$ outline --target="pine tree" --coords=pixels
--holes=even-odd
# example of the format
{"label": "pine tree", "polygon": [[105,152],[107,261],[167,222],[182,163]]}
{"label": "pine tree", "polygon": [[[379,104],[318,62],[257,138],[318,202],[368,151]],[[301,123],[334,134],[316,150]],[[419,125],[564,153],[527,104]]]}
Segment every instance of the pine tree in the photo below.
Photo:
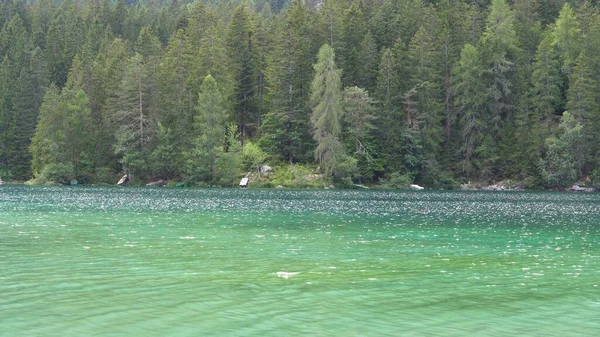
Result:
{"label": "pine tree", "polygon": [[469,44],[463,47],[460,60],[454,68],[453,92],[455,96],[455,103],[458,108],[459,113],[460,141],[460,168],[467,176],[471,175],[477,167],[476,163],[477,151],[489,129],[489,127],[486,123],[484,111],[486,100],[486,94],[482,76],[484,71],[477,48]]}
{"label": "pine tree", "polygon": [[352,87],[344,89],[344,120],[346,139],[353,152],[353,156],[357,161],[357,167],[361,177],[371,180],[379,166],[380,161],[378,161],[374,158],[376,143],[373,133],[376,129],[373,123],[375,119],[374,112],[373,101],[366,90],[356,87]]}
{"label": "pine tree", "polygon": [[223,100],[216,81],[211,75],[207,75],[202,84],[198,101],[197,113],[194,123],[194,127],[199,135],[196,139],[194,154],[192,160],[194,167],[202,166],[210,168],[206,178],[210,181],[216,180],[217,174],[217,157],[225,141],[225,130],[227,118],[227,112],[224,105]]}
{"label": "pine tree", "polygon": [[485,31],[480,41],[478,48],[481,52],[481,59],[486,66],[485,78],[488,94],[487,109],[489,114],[488,121],[491,125],[492,136],[497,140],[501,139],[504,129],[504,123],[511,119],[510,114],[514,111],[516,100],[513,90],[514,86],[513,80],[515,65],[515,57],[517,49],[513,14],[505,0],[493,0],[491,6]]}
{"label": "pine tree", "polygon": [[37,103],[34,99],[38,88],[35,89],[30,67],[30,46],[27,32],[24,23],[19,14],[15,12],[5,24],[0,33],[0,49],[3,59],[0,65],[0,121],[0,166],[4,166],[2,174],[10,178],[21,180],[25,180],[31,177],[30,166],[31,155],[28,150],[37,115]]}
{"label": "pine tree", "polygon": [[234,118],[238,126],[243,142],[246,137],[253,135],[259,119],[256,98],[257,58],[257,54],[251,23],[250,14],[246,6],[241,5],[236,8],[227,32],[226,43],[231,72],[233,75],[233,105]]}
{"label": "pine tree", "polygon": [[214,27],[208,29],[204,34],[200,42],[200,45],[195,55],[192,70],[192,74],[188,84],[188,88],[199,88],[204,78],[209,74],[219,83],[220,90],[225,98],[232,97],[234,84],[233,74],[227,63],[222,61],[227,59],[227,51],[224,42],[220,36],[220,31]]}
{"label": "pine tree", "polygon": [[175,143],[180,147],[180,151],[187,149],[191,143],[192,135],[192,129],[195,100],[197,94],[192,93],[188,83],[193,62],[193,54],[188,39],[183,30],[178,30],[173,36],[170,41],[166,51],[159,66],[159,84],[162,89],[160,92],[160,114],[159,118],[163,128],[168,129],[172,134]]}
{"label": "pine tree", "polygon": [[261,127],[263,135],[260,140],[260,146],[273,156],[292,163],[300,161],[308,161],[313,157],[309,154],[314,146],[310,133],[309,114],[311,110],[308,106],[310,85],[312,78],[312,46],[309,41],[314,39],[310,27],[310,14],[306,5],[298,1],[293,3],[291,8],[284,13],[282,20],[274,23],[276,32],[272,50],[268,57],[267,79],[269,108]]}
{"label": "pine tree", "polygon": [[404,121],[403,115],[399,109],[402,103],[401,99],[399,75],[395,58],[392,52],[388,47],[382,50],[381,62],[379,68],[379,74],[377,78],[377,85],[375,97],[379,104],[376,125],[380,131],[378,133],[387,172],[397,172],[402,166],[402,161],[399,148],[400,147],[399,130],[403,129]]}
{"label": "pine tree", "polygon": [[152,105],[152,100],[153,90],[145,64],[141,55],[137,53],[128,60],[124,75],[120,83],[118,95],[113,106],[114,112],[113,116],[117,128],[115,132],[116,140],[115,153],[122,156],[121,161],[127,170],[134,174],[144,175],[147,171],[147,164],[146,159],[153,149],[157,128],[156,107]]}
{"label": "pine tree", "polygon": [[64,104],[61,102],[59,90],[53,83],[46,91],[39,113],[39,120],[36,127],[36,131],[31,143],[32,163],[32,168],[36,174],[41,173],[45,165],[52,163],[58,163],[63,162],[62,153],[59,149],[63,146],[64,140],[64,135],[63,131],[64,123]]}
{"label": "pine tree", "polygon": [[32,44],[41,48],[41,49],[45,49],[46,45],[46,34],[48,31],[53,17],[55,9],[53,0],[39,0],[34,2],[31,11],[32,30],[31,31],[32,40]]}
{"label": "pine tree", "polygon": [[343,11],[341,8],[341,4],[339,0],[325,0],[322,5],[318,13],[320,14],[319,22],[320,30],[322,33],[322,39],[323,43],[328,44],[335,52],[336,56],[335,63],[343,64],[347,46],[344,39],[344,24],[342,16]]}
{"label": "pine tree", "polygon": [[46,166],[53,164],[65,164],[72,168],[76,177],[85,179],[91,172],[86,159],[93,150],[93,139],[90,135],[93,129],[92,120],[90,113],[88,97],[83,90],[74,88],[64,88],[61,93],[56,86],[52,85],[47,91],[40,109],[39,120],[31,146],[31,152],[33,156],[33,168],[36,174],[40,174]]}
{"label": "pine tree", "polygon": [[399,39],[400,26],[399,26],[397,2],[389,0],[385,0],[383,4],[376,9],[371,20],[371,29],[377,43],[377,45],[381,50],[385,47],[391,48],[396,40]]}
{"label": "pine tree", "polygon": [[376,85],[379,63],[378,65],[379,56],[374,38],[369,30],[364,36],[360,44],[358,67],[360,68],[358,83],[358,86],[364,88],[370,92],[374,92]]}
{"label": "pine tree", "polygon": [[102,168],[106,170],[113,171],[117,170],[117,158],[114,152],[114,147],[116,142],[114,130],[117,128],[115,124],[116,120],[113,115],[114,111],[114,104],[117,100],[121,79],[127,63],[128,57],[128,47],[125,42],[119,38],[115,39],[109,39],[107,37],[98,55],[95,57],[92,76],[93,88],[92,94],[90,94],[90,107],[95,128],[96,147],[93,153],[93,161],[96,168]]}
{"label": "pine tree", "polygon": [[569,186],[578,178],[580,169],[580,162],[578,157],[583,140],[582,131],[583,127],[569,112],[565,112],[562,117],[560,125],[561,131],[560,136],[547,138],[545,144],[547,151],[546,156],[540,160],[538,165],[545,183],[549,187],[565,187]]}
{"label": "pine tree", "polygon": [[582,126],[581,134],[583,139],[580,144],[575,150],[574,156],[575,160],[575,164],[578,171],[578,177],[583,178],[586,174],[590,172],[595,163],[593,161],[598,149],[598,143],[599,139],[597,131],[600,126],[600,108],[596,99],[597,80],[592,76],[591,59],[584,50],[579,56],[575,62],[572,73],[570,77],[570,84],[567,96],[567,108],[570,114],[575,121]]}
{"label": "pine tree", "polygon": [[188,28],[185,33],[189,36],[189,38],[193,47],[197,49],[200,45],[201,40],[204,38],[206,32],[210,29],[215,26],[216,19],[213,14],[207,6],[201,2],[195,1],[192,5],[190,9]]}
{"label": "pine tree", "polygon": [[[528,144],[526,151],[528,158],[540,158],[545,140],[550,137],[554,129],[558,123],[558,114],[564,104],[561,89],[562,79],[557,50],[553,45],[553,39],[550,33],[546,32],[538,47],[532,67],[533,71],[531,77],[531,86],[528,99],[531,109],[528,109],[529,114],[521,123],[521,139],[523,143]],[[536,159],[533,163],[537,163]]]}
{"label": "pine tree", "polygon": [[365,36],[367,29],[363,14],[358,5],[354,3],[345,10],[343,20],[343,27],[344,29],[342,38],[345,48],[342,50],[335,49],[336,53],[343,57],[338,56],[340,68],[344,70],[342,74],[342,83],[344,87],[355,86],[359,84],[361,80],[361,73],[364,69],[361,60],[361,44]]}
{"label": "pine tree", "polygon": [[574,12],[569,3],[565,3],[556,21],[556,23],[553,29],[554,43],[559,48],[562,65],[562,70],[564,74],[570,74],[581,49],[581,35],[580,24],[576,17]]}
{"label": "pine tree", "polygon": [[414,113],[408,114],[406,125],[419,133],[423,147],[425,161],[421,164],[422,170],[420,179],[429,184],[437,184],[439,147],[443,139],[443,131],[442,126],[443,98],[439,83],[441,82],[439,61],[440,57],[430,28],[423,25],[417,32],[409,44],[408,58],[410,65],[410,83],[414,92],[411,98],[415,100],[416,107]]}

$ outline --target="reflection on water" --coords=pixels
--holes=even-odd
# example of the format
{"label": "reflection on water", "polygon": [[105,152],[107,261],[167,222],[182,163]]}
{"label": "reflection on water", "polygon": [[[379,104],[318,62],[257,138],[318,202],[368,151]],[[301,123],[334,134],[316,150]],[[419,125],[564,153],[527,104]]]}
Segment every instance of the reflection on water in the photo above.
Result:
{"label": "reflection on water", "polygon": [[597,314],[600,309],[600,197],[595,194],[541,193],[329,191],[303,191],[207,189],[20,187],[3,185],[0,190],[0,336],[225,336],[463,336],[592,336],[600,331]]}

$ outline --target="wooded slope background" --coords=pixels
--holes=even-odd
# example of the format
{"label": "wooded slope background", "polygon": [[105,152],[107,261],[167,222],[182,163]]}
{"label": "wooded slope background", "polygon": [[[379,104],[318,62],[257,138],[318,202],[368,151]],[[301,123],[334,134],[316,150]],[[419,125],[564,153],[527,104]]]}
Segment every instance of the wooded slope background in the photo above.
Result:
{"label": "wooded slope background", "polygon": [[6,0],[0,6],[0,178],[17,180],[40,179],[114,183],[114,176],[126,171],[139,179],[172,179],[226,185],[236,184],[241,173],[263,164],[317,168],[329,181],[372,183],[383,181],[401,184],[411,181],[431,187],[446,187],[471,180],[484,181],[515,179],[530,187],[561,187],[581,179],[600,183],[600,62],[600,12],[595,1],[527,0],[437,0],[326,0],[322,2],[273,0],[239,1],[176,1],[44,0],[34,1]]}

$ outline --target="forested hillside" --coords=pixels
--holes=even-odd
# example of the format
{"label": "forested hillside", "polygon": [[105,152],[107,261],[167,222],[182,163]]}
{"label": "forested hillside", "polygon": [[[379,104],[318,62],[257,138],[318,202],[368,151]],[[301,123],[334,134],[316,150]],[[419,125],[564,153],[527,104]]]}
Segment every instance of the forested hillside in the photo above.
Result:
{"label": "forested hillside", "polygon": [[126,171],[139,180],[162,179],[220,185],[234,185],[242,174],[265,163],[284,171],[321,175],[330,182],[402,185],[412,181],[430,187],[447,187],[468,181],[518,180],[528,187],[561,187],[581,179],[600,184],[600,45],[600,11],[595,1],[527,0],[340,0],[310,1],[293,0],[217,1],[36,0],[5,0],[0,5],[0,176],[7,181],[78,179],[82,183],[113,183],[116,176]]}

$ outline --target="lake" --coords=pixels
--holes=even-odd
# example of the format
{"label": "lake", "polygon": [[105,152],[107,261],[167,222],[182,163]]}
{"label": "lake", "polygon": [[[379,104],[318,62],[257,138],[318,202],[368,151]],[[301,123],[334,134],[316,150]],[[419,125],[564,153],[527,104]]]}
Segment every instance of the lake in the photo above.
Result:
{"label": "lake", "polygon": [[493,192],[195,189],[93,187],[33,187],[0,185],[0,336],[483,336],[591,336],[600,334],[600,194],[533,192]]}

